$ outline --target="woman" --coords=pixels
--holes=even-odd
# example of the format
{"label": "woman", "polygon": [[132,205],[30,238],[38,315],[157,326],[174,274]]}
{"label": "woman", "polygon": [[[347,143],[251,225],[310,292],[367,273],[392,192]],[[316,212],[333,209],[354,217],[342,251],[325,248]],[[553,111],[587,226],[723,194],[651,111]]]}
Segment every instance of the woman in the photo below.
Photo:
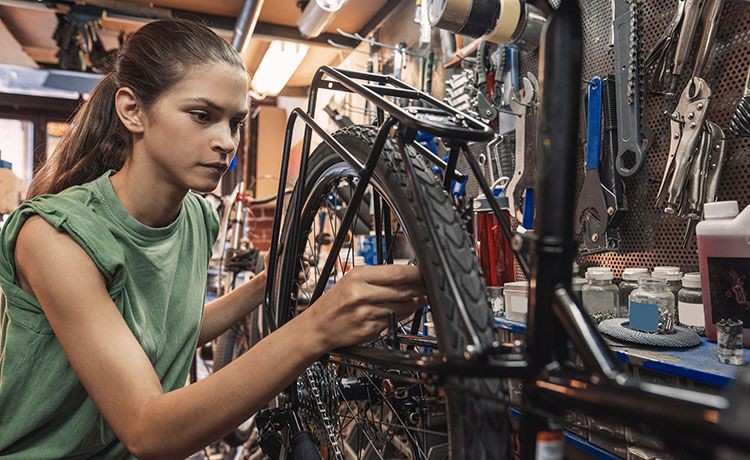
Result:
{"label": "woman", "polygon": [[258,410],[324,352],[371,339],[386,326],[389,312],[402,316],[416,309],[424,294],[418,269],[406,266],[368,267],[353,270],[310,308],[219,372],[183,388],[196,347],[213,339],[261,304],[265,281],[263,274],[203,308],[207,266],[219,222],[213,209],[195,193],[213,191],[237,148],[240,127],[247,114],[247,78],[239,55],[205,26],[178,20],[151,22],[137,31],[121,48],[110,73],[103,78],[73,121],[73,128],[32,182],[30,197],[9,219],[0,235],[0,280],[4,295],[0,348],[0,457],[30,458],[98,457],[181,458],[223,436]]}

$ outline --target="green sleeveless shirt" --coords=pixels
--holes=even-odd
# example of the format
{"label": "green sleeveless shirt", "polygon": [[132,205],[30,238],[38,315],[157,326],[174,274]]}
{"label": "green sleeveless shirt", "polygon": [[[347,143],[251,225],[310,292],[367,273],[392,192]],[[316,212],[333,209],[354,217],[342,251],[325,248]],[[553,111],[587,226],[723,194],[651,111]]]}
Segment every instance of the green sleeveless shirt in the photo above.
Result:
{"label": "green sleeveless shirt", "polygon": [[17,236],[25,220],[32,215],[39,215],[56,228],[69,234],[88,254],[104,276],[110,296],[153,365],[166,393],[185,385],[198,339],[202,318],[208,263],[219,226],[215,210],[201,197],[191,192],[186,195],[179,216],[169,226],[158,228],[145,226],[129,214],[118,201],[109,178],[113,171],[109,171],[94,181],[68,189],[56,195],[44,195],[25,202],[10,215],[0,235],[0,283],[4,296],[0,309],[0,458],[46,459],[70,457],[79,458],[129,458],[130,454],[116,437],[83,387],[60,346],[37,300],[19,287],[15,276],[14,251]]}

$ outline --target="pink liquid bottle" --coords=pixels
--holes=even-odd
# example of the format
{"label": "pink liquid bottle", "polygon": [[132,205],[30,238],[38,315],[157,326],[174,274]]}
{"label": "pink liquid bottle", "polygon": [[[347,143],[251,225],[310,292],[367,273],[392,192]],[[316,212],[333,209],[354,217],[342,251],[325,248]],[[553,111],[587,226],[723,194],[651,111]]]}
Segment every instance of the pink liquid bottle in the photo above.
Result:
{"label": "pink liquid bottle", "polygon": [[750,205],[740,213],[737,201],[724,201],[704,204],[704,220],[697,225],[696,229],[706,329],[706,335],[711,341],[716,341],[716,323],[723,319],[743,320],[743,343],[745,347],[750,346]]}

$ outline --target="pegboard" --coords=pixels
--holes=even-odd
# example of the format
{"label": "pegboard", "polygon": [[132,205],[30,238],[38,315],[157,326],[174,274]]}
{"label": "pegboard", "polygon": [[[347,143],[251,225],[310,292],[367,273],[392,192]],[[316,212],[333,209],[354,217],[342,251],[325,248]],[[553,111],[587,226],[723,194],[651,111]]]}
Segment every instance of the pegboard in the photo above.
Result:
{"label": "pegboard", "polygon": [[[673,112],[678,99],[667,99],[664,95],[654,94],[647,85],[644,90],[643,121],[653,133],[653,142],[646,155],[646,165],[637,175],[624,179],[629,208],[620,230],[621,250],[580,258],[581,266],[600,265],[611,267],[618,278],[626,267],[680,266],[684,272],[698,271],[697,248],[694,239],[685,249],[682,242],[687,220],[667,215],[655,207],[655,198],[664,172],[670,144],[670,125],[664,111]],[[737,138],[727,130],[729,122],[741,97],[750,61],[750,3],[727,1],[724,6],[713,48],[703,77],[712,89],[711,105],[707,119],[721,126],[726,135],[727,162],[720,182],[718,200],[738,200],[741,209],[750,203],[750,139]],[[604,76],[614,71],[614,51],[608,46],[612,19],[610,0],[581,0],[584,31],[584,48],[582,78],[588,80],[595,76]],[[673,17],[677,0],[642,0],[642,55],[646,57]],[[529,71],[537,75],[538,53],[522,53],[521,64],[522,75]],[[677,89],[678,96],[687,84],[693,61],[692,56]],[[582,183],[584,150],[581,146],[579,162],[579,188]],[[700,30],[696,36],[696,43],[700,36]]]}

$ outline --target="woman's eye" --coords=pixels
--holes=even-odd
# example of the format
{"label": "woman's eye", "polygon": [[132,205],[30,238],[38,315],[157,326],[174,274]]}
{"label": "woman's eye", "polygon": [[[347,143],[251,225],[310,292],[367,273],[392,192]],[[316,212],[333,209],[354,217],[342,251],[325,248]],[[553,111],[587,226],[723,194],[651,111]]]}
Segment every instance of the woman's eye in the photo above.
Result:
{"label": "woman's eye", "polygon": [[205,112],[201,111],[191,111],[190,114],[193,118],[196,121],[200,123],[207,123],[210,119],[209,114]]}

